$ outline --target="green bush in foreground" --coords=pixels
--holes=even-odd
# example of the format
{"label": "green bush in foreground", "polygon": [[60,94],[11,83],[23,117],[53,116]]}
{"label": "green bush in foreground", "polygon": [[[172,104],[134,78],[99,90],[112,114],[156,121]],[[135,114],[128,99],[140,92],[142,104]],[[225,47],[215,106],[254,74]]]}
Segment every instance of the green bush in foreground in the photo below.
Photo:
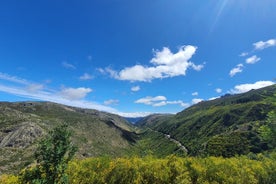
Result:
{"label": "green bush in foreground", "polygon": [[[131,158],[119,158],[115,159],[105,158],[90,158],[82,160],[76,160],[69,162],[68,168],[66,172],[70,184],[116,184],[141,184],[139,183],[148,184],[216,184],[274,184],[276,181],[276,155],[275,153],[268,156],[258,155],[250,155],[251,159],[245,156],[235,157],[230,158],[214,157],[199,158],[191,157],[183,158],[175,156],[171,156],[161,159],[155,158],[150,156],[142,158],[135,157]],[[0,178],[0,183],[7,184],[19,183],[22,182],[20,177],[9,175],[2,175]]]}
{"label": "green bush in foreground", "polygon": [[67,125],[63,124],[63,125],[58,126],[51,131],[50,131],[48,136],[40,141],[39,145],[35,153],[35,157],[37,162],[36,166],[32,168],[23,170],[20,175],[20,179],[21,183],[40,184],[57,184],[61,183],[64,184],[68,183],[68,176],[66,172],[68,164],[68,162],[72,159],[76,149],[71,143],[70,139],[71,133],[67,128]]}

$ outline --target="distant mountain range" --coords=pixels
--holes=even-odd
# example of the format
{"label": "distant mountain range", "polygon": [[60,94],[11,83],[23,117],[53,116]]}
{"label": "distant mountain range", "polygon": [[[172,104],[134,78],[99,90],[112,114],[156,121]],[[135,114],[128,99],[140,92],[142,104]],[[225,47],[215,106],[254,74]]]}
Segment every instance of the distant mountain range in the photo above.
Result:
{"label": "distant mountain range", "polygon": [[238,154],[246,154],[250,152],[258,153],[268,149],[267,144],[260,136],[258,130],[260,126],[266,122],[268,113],[273,111],[276,112],[276,84],[268,87],[256,90],[252,90],[246,93],[234,95],[227,95],[217,99],[209,101],[204,101],[190,107],[175,115],[167,114],[155,114],[142,118],[125,118],[112,114],[95,110],[77,108],[48,102],[18,102],[14,103],[4,102],[0,102],[0,173],[16,172],[17,171],[33,162],[33,153],[40,138],[47,134],[47,132],[57,125],[63,123],[68,124],[73,133],[72,140],[75,145],[79,148],[76,156],[79,158],[108,155],[112,157],[136,155],[139,156],[150,154],[161,157],[171,154],[184,155],[201,155],[232,156]]}
{"label": "distant mountain range", "polygon": [[143,117],[124,117],[127,121],[133,124],[135,124],[140,121]]}

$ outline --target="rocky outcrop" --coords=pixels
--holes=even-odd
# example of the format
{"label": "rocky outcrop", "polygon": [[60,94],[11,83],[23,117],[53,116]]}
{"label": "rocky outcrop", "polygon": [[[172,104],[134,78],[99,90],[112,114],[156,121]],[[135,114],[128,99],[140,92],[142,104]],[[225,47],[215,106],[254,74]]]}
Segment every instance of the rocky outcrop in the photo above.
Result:
{"label": "rocky outcrop", "polygon": [[28,146],[34,142],[37,138],[42,136],[43,134],[44,136],[44,131],[41,127],[34,123],[30,122],[23,122],[15,126],[10,127],[0,130],[0,148],[8,147],[19,148],[24,148]]}

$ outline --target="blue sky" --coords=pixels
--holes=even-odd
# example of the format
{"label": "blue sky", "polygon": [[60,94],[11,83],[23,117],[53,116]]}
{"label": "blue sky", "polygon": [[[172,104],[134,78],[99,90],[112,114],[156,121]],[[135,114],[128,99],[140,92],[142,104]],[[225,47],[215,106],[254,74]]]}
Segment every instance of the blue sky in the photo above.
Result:
{"label": "blue sky", "polygon": [[276,77],[276,0],[270,0],[169,0],[81,0],[59,1],[53,0],[43,1],[39,0],[21,1],[10,0],[0,2],[0,101],[22,101],[27,100],[50,101],[74,106],[97,109],[127,116],[142,116],[151,113],[176,113],[201,100],[207,100],[218,97],[226,93],[239,93],[273,84]]}

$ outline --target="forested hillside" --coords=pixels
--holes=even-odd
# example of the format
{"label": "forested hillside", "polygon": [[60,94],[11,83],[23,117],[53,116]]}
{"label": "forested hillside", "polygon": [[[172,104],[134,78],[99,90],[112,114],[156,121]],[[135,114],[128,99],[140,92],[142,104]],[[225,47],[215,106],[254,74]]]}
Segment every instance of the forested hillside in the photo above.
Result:
{"label": "forested hillside", "polygon": [[[153,130],[169,135],[180,142],[187,147],[190,155],[207,155],[224,156],[229,157],[238,154],[246,154],[250,152],[258,153],[271,148],[266,140],[262,139],[260,132],[260,128],[266,124],[269,119],[275,123],[276,101],[276,84],[268,87],[256,90],[252,90],[246,93],[233,95],[227,94],[217,99],[209,101],[204,101],[190,107],[170,118],[155,117],[154,122],[151,117],[141,123],[144,127],[148,127]],[[272,117],[268,117],[270,113]]]}

